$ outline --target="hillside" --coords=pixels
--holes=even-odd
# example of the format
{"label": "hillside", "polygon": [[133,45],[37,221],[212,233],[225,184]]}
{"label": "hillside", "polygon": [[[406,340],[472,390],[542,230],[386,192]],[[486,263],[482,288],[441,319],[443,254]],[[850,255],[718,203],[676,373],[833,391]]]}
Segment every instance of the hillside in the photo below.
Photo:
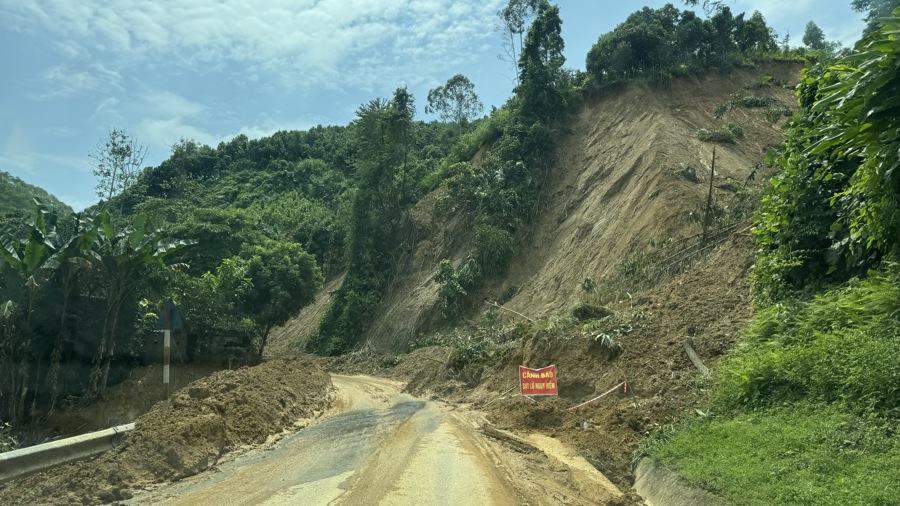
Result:
{"label": "hillside", "polygon": [[36,208],[34,201],[35,197],[60,215],[74,212],[71,208],[41,188],[32,185],[4,171],[0,171],[0,220],[7,220],[13,217],[26,216],[31,215]]}
{"label": "hillside", "polygon": [[[783,105],[793,104],[792,84],[796,82],[800,64],[775,61],[759,68],[738,69],[728,74],[713,73],[677,81],[669,85],[635,84],[586,101],[580,112],[572,118],[558,143],[557,160],[542,196],[542,209],[530,233],[520,238],[507,278],[491,280],[479,295],[479,300],[497,300],[514,291],[505,307],[535,318],[561,312],[579,300],[581,282],[588,277],[597,280],[613,273],[628,256],[651,250],[650,242],[677,241],[700,233],[701,227],[687,218],[703,206],[707,195],[713,146],[717,151],[714,197],[718,206],[727,212],[738,206],[739,192],[757,192],[765,177],[750,177],[763,165],[766,147],[780,143],[782,136],[779,126],[766,119],[764,108],[735,108],[716,119],[715,110],[730,101],[733,94],[767,97]],[[405,351],[411,340],[442,327],[437,288],[432,276],[442,258],[460,264],[469,246],[462,231],[472,225],[468,217],[448,206],[446,189],[441,188],[424,198],[412,211],[417,241],[413,254],[396,276],[368,335],[367,345],[381,351]],[[273,332],[272,350],[302,349],[305,339],[315,331],[315,320],[307,315],[323,311],[319,304],[308,307],[293,323]],[[702,128],[714,130],[730,122],[742,126],[745,136],[735,144],[715,144],[699,141],[697,131]],[[766,82],[789,83],[783,86],[759,85],[766,75],[774,78]],[[469,308],[470,317],[477,317],[484,308],[477,305]]]}

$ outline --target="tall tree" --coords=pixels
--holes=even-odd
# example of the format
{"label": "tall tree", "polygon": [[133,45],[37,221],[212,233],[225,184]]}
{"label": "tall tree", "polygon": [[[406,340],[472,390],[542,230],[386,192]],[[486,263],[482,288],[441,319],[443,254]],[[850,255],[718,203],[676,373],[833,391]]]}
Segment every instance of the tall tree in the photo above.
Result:
{"label": "tall tree", "polygon": [[566,61],[563,54],[564,43],[561,33],[562,22],[559,12],[559,7],[555,5],[551,6],[547,0],[539,0],[537,15],[528,32],[519,61],[521,84],[515,89],[522,100],[522,114],[547,120],[561,112],[564,106],[560,86],[564,73],[563,65]]}
{"label": "tall tree", "polygon": [[519,49],[524,45],[523,34],[536,14],[538,9],[539,0],[509,0],[507,6],[497,12],[499,19],[498,30],[502,35],[504,52],[499,55],[502,60],[510,62],[513,66],[516,73],[516,85],[520,84],[520,78],[516,46],[517,37]]}
{"label": "tall tree", "polygon": [[360,107],[353,125],[357,144],[357,187],[352,196],[348,230],[347,273],[343,284],[333,296],[332,301],[322,318],[318,334],[308,342],[308,350],[321,354],[335,355],[351,350],[366,330],[389,281],[389,276],[403,252],[397,257],[398,234],[403,220],[403,197],[404,173],[400,172],[399,193],[397,179],[398,171],[405,171],[408,164],[415,110],[413,98],[405,88],[398,88],[391,100],[375,99]]}
{"label": "tall tree", "polygon": [[830,42],[826,40],[824,31],[813,21],[809,21],[806,26],[802,41],[803,43],[808,49],[816,51],[822,51],[831,54],[838,50],[840,46],[840,42]]}
{"label": "tall tree", "polygon": [[48,257],[56,245],[57,232],[55,215],[44,206],[38,203],[39,208],[35,218],[23,235],[8,229],[0,233],[0,310],[0,361],[7,376],[0,381],[0,398],[8,398],[9,418],[13,426],[19,426],[25,419],[31,362],[35,357],[35,308],[38,298],[55,266],[48,262]]}
{"label": "tall tree", "polygon": [[445,85],[431,89],[428,94],[428,104],[425,109],[425,113],[438,113],[443,121],[453,121],[459,126],[460,130],[472,119],[483,111],[483,105],[474,91],[474,85],[465,75],[457,74],[449,79]]}
{"label": "tall tree", "polygon": [[880,24],[880,19],[891,16],[892,11],[900,5],[900,0],[853,0],[851,5],[854,10],[866,14],[865,19],[867,26],[864,32],[864,35],[868,34],[877,29]]}
{"label": "tall tree", "polygon": [[112,128],[89,155],[92,161],[94,175],[99,179],[96,188],[99,197],[108,201],[136,182],[139,172],[148,152],[145,146],[138,143],[136,139],[121,128]]}

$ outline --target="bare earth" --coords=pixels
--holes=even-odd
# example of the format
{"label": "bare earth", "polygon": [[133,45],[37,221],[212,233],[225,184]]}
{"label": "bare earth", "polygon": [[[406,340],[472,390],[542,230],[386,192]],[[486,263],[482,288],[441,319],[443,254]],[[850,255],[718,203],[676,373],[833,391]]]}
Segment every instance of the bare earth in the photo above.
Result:
{"label": "bare earth", "polygon": [[332,412],[314,425],[284,439],[272,447],[257,449],[208,471],[154,491],[138,495],[125,504],[164,504],[177,505],[228,504],[380,505],[447,504],[514,505],[529,504],[615,504],[622,493],[573,450],[552,439],[535,435],[532,442],[485,427],[485,420],[477,412],[420,399],[401,393],[403,384],[386,379],[363,376],[333,376],[337,396]]}

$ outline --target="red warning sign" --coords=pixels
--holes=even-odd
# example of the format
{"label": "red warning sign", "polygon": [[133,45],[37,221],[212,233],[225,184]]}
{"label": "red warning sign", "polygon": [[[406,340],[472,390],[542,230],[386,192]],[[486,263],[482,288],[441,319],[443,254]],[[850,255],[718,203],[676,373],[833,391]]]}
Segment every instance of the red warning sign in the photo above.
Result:
{"label": "red warning sign", "polygon": [[547,367],[536,369],[529,368],[522,366],[519,367],[520,388],[522,395],[528,396],[539,395],[558,395],[557,384],[557,378],[555,364]]}

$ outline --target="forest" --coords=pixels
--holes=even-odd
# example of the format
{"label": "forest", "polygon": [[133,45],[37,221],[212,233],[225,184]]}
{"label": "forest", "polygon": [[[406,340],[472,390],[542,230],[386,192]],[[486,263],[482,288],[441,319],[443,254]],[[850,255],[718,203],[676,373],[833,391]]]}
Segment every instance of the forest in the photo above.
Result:
{"label": "forest", "polygon": [[[410,208],[430,192],[444,185],[454,205],[471,218],[471,250],[461,266],[445,260],[434,267],[446,324],[457,322],[469,298],[488,279],[504,275],[520,238],[540,211],[540,192],[555,161],[554,144],[569,117],[584,100],[635,82],[663,86],[680,77],[730,69],[776,58],[807,61],[797,94],[800,111],[787,122],[785,144],[768,155],[776,172],[755,216],[756,261],[753,276],[757,321],[750,332],[774,355],[741,354],[719,381],[722,411],[738,412],[768,405],[787,395],[832,405],[843,402],[884,422],[897,417],[896,297],[876,297],[888,317],[875,335],[862,332],[798,343],[785,330],[809,324],[804,315],[818,294],[839,299],[840,289],[860,307],[870,304],[860,291],[896,286],[900,205],[897,167],[900,84],[897,1],[854,0],[853,7],[869,16],[869,30],[852,50],[828,42],[811,22],[801,47],[789,47],[757,12],[735,14],[722,2],[701,2],[702,13],[669,6],[638,9],[588,51],[584,73],[566,67],[560,7],[545,0],[512,0],[498,15],[516,71],[516,84],[508,103],[485,114],[471,82],[459,74],[429,93],[423,110],[440,114],[441,121],[416,120],[420,104],[404,87],[360,105],[351,124],[280,132],[256,140],[241,135],[212,148],[187,138],[173,146],[170,156],[156,167],[139,167],[140,148],[133,137],[114,129],[96,152],[99,204],[76,214],[41,193],[28,216],[21,216],[22,203],[5,212],[0,240],[0,418],[22,433],[55,410],[96,400],[142,361],[143,344],[166,300],[175,300],[183,314],[191,354],[223,336],[239,340],[256,358],[263,356],[269,333],[312,302],[326,279],[344,276],[306,350],[321,355],[347,354],[360,344],[395,273],[410,257],[414,242]],[[883,357],[864,379],[845,384],[834,378],[857,375],[868,354],[813,375],[818,358],[846,352],[847,346]],[[785,312],[798,320],[766,321]]]}

